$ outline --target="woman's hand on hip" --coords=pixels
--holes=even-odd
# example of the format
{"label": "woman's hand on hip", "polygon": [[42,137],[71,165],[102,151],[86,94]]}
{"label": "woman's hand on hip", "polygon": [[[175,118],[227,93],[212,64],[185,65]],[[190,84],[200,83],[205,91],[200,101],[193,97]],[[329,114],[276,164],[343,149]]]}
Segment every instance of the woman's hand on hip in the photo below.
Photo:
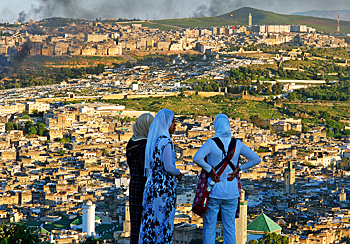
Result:
{"label": "woman's hand on hip", "polygon": [[218,175],[217,174],[214,169],[212,169],[209,174],[210,174],[211,179],[216,183],[220,182],[220,176]]}
{"label": "woman's hand on hip", "polygon": [[240,172],[240,168],[238,167],[237,166],[233,173],[228,174],[229,177],[226,179],[229,181],[231,181],[235,179],[239,173]]}
{"label": "woman's hand on hip", "polygon": [[182,179],[182,173],[181,173],[175,177],[178,179],[176,180],[181,181]]}

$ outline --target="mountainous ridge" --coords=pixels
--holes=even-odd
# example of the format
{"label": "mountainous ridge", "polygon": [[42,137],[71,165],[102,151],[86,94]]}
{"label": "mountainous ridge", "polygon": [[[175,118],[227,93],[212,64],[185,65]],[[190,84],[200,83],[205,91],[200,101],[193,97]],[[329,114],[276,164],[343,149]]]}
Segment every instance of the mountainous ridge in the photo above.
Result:
{"label": "mountainous ridge", "polygon": [[314,17],[321,18],[338,19],[338,14],[339,16],[340,21],[350,21],[350,10],[336,10],[326,11],[312,10],[314,11],[298,12],[291,13],[291,15],[298,15]]}
{"label": "mountainous ridge", "polygon": [[[199,17],[193,18],[173,19],[155,20],[154,23],[166,24],[185,28],[188,27],[210,27],[214,26],[237,25],[248,25],[248,16],[251,12],[253,21],[253,25],[284,25],[288,24],[295,25],[305,25],[316,28],[317,31],[322,31],[328,33],[335,33],[337,29],[337,20],[333,19],[312,17],[308,16],[296,15],[280,14],[269,11],[260,10],[248,7],[244,7],[219,16],[211,17]],[[342,33],[350,33],[350,21],[342,21],[340,27]]]}

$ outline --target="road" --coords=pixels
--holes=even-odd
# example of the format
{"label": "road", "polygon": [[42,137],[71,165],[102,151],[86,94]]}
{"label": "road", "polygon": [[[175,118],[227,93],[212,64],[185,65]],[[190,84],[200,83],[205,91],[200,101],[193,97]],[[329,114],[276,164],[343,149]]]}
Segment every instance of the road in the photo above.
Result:
{"label": "road", "polygon": [[132,58],[125,52],[123,52],[123,55],[127,58],[128,58],[130,62],[132,65],[135,64],[136,64],[136,60]]}

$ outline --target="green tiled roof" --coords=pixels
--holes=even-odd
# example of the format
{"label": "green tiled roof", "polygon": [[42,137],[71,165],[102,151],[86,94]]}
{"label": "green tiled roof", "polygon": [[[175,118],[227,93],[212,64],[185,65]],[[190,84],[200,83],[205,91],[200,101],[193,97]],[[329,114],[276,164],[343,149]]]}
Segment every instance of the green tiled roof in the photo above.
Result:
{"label": "green tiled roof", "polygon": [[42,234],[49,234],[52,233],[48,231],[42,227],[41,227],[35,232],[40,232]]}
{"label": "green tiled roof", "polygon": [[268,231],[269,233],[276,232],[281,232],[282,228],[267,216],[263,213],[262,213],[247,226],[247,232],[250,234],[264,234],[265,231]]}
{"label": "green tiled roof", "polygon": [[78,218],[74,220],[71,224],[76,225],[81,225],[82,223],[82,218],[78,217]]}

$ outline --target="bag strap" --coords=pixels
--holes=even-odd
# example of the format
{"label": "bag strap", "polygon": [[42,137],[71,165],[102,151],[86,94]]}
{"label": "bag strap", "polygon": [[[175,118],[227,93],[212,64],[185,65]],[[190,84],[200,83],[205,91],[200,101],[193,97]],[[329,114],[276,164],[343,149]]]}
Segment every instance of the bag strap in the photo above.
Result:
{"label": "bag strap", "polygon": [[[222,151],[225,157],[214,169],[216,171],[220,168],[221,168],[219,172],[220,174],[221,175],[228,163],[232,169],[234,171],[236,167],[232,164],[231,160],[235,152],[237,139],[233,138],[231,139],[228,150],[229,154],[227,156],[226,154],[223,143],[222,142],[218,137],[213,138],[213,140],[216,144]],[[225,161],[227,163],[224,165]],[[222,168],[220,167],[223,166]]]}

